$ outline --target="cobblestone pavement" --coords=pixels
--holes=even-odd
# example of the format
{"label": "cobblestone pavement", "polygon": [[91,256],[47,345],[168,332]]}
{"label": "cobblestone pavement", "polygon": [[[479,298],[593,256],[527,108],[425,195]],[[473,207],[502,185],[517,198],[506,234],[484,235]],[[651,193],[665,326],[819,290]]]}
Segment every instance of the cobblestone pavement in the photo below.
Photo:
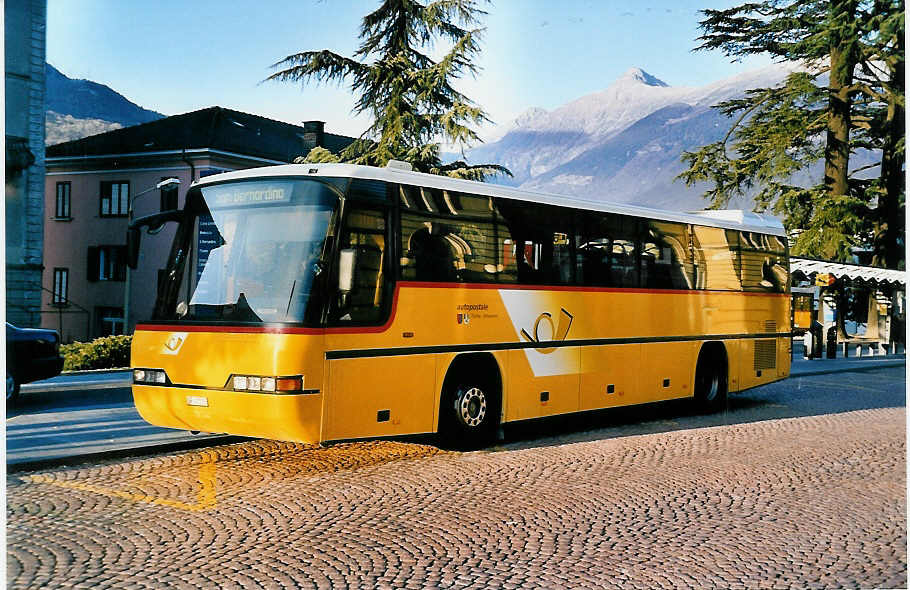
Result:
{"label": "cobblestone pavement", "polygon": [[344,444],[323,449],[261,440],[172,456],[8,478],[8,586],[13,587],[142,588],[445,587],[720,587],[775,588],[906,587],[905,409],[887,408],[554,445],[463,454],[442,452],[433,447],[391,442]]}

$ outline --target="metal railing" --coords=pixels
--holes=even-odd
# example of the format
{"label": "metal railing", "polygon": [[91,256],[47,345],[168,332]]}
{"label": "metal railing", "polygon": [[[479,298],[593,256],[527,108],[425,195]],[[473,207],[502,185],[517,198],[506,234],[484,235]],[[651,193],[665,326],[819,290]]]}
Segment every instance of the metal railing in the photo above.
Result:
{"label": "metal railing", "polygon": [[[91,337],[91,312],[87,309],[69,299],[65,295],[60,303],[53,302],[49,305],[57,309],[42,309],[37,313],[42,314],[58,314],[58,323],[57,330],[61,337],[61,342],[65,338],[64,325],[64,315],[78,315],[84,317],[84,338],[81,339],[87,342]],[[50,293],[55,299],[59,297],[59,294],[41,285],[41,289],[45,292]],[[78,309],[67,309],[70,305]],[[71,337],[70,341],[74,340]]]}

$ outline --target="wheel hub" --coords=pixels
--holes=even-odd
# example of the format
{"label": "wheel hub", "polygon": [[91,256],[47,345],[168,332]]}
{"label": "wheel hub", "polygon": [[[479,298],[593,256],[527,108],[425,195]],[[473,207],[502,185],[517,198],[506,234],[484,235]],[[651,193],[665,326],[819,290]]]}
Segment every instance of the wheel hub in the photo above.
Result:
{"label": "wheel hub", "polygon": [[717,396],[719,391],[720,385],[720,380],[719,376],[715,375],[709,379],[706,390],[705,397],[706,401],[713,401]]}
{"label": "wheel hub", "polygon": [[484,420],[486,414],[487,406],[485,395],[479,388],[473,387],[463,392],[456,401],[456,413],[463,424],[472,428],[479,426]]}

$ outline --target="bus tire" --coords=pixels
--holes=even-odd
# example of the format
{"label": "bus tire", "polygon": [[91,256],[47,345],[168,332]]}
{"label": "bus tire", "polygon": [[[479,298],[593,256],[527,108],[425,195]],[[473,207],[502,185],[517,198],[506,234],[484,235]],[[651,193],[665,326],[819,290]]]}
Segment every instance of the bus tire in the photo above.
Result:
{"label": "bus tire", "polygon": [[484,379],[477,376],[480,372],[477,367],[461,366],[458,375],[446,380],[446,385],[442,394],[440,409],[439,430],[442,446],[459,450],[472,450],[482,448],[493,443],[499,426],[501,399],[499,388],[493,379]]}
{"label": "bus tire", "polygon": [[728,367],[726,351],[721,343],[708,343],[703,346],[699,356],[696,369],[694,393],[695,401],[700,411],[707,413],[718,412],[726,406],[728,387]]}

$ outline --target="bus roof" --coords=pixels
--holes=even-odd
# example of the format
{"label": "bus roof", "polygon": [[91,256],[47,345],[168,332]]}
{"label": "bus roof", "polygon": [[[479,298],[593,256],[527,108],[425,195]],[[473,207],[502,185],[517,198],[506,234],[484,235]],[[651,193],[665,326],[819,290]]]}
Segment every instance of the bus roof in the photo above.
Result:
{"label": "bus roof", "polygon": [[290,164],[246,169],[209,176],[194,182],[193,187],[217,182],[275,177],[306,177],[317,176],[368,179],[499,197],[516,200],[627,215],[644,218],[756,232],[787,237],[781,222],[776,217],[739,210],[712,210],[686,213],[531,191],[500,185],[460,179],[387,167],[383,168],[368,166],[332,163],[315,163],[311,164]]}

